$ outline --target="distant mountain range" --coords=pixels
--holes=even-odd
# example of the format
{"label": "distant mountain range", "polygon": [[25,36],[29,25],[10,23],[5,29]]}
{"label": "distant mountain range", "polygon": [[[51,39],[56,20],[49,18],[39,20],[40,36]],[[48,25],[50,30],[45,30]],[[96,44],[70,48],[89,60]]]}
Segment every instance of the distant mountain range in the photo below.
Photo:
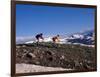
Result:
{"label": "distant mountain range", "polygon": [[69,36],[71,38],[67,39],[69,43],[70,42],[73,43],[77,43],[89,45],[94,45],[94,31],[93,30],[90,30],[86,31],[78,33],[73,34]]}
{"label": "distant mountain range", "polygon": [[[70,35],[61,35],[60,38],[60,42],[58,43],[63,44],[74,44],[87,45],[94,45],[95,41],[94,43],[94,33],[95,35],[94,30],[86,30],[88,31],[74,33]],[[17,38],[16,39],[16,44],[26,44],[36,42],[36,39],[33,37],[19,37]],[[52,38],[51,40],[52,37],[45,37],[43,42],[52,42]]]}

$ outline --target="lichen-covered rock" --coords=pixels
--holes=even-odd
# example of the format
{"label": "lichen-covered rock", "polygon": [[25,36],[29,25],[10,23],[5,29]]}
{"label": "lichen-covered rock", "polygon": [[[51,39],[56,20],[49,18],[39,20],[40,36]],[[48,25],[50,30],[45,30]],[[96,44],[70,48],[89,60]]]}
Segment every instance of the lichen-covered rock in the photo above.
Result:
{"label": "lichen-covered rock", "polygon": [[16,61],[17,63],[21,63],[34,64],[43,66],[58,67],[73,69],[79,70],[82,69],[86,69],[90,70],[92,69],[96,69],[96,55],[95,48],[90,47],[86,47],[78,45],[71,45],[61,44],[57,45],[59,44],[47,43],[41,43],[37,44],[33,43],[34,44],[30,44],[18,45],[16,47]]}

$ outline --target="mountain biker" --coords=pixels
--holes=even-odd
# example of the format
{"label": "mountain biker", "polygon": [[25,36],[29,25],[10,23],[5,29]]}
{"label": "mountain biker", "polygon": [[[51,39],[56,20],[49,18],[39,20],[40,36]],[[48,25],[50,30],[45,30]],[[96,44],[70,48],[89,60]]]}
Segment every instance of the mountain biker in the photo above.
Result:
{"label": "mountain biker", "polygon": [[44,40],[43,35],[43,33],[39,33],[41,34],[37,34],[35,37],[37,40],[37,42],[40,42],[40,39]]}
{"label": "mountain biker", "polygon": [[52,39],[53,42],[56,43],[60,42],[59,36],[60,37],[58,34],[56,37],[55,35]]}

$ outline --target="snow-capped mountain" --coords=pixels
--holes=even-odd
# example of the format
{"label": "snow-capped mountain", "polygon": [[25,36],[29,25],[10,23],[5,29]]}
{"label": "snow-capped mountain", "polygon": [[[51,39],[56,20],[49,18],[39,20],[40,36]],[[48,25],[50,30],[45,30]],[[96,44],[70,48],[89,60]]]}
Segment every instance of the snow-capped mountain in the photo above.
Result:
{"label": "snow-capped mountain", "polygon": [[86,30],[88,31],[74,33],[71,35],[69,35],[70,38],[75,39],[76,37],[76,39],[80,38],[81,39],[85,38],[92,37],[94,32],[93,30]]}
{"label": "snow-capped mountain", "polygon": [[27,37],[17,37],[16,40],[16,44],[24,44],[25,42],[29,43],[28,42],[32,43],[36,41],[33,36],[29,36]]}
{"label": "snow-capped mountain", "polygon": [[67,41],[73,43],[77,43],[89,45],[93,45],[94,43],[94,31],[93,30],[90,30],[86,31],[78,33],[73,34],[68,37],[70,38],[66,40],[69,40]]}
{"label": "snow-capped mountain", "polygon": [[[74,44],[87,45],[94,45],[94,31],[92,30],[88,30],[83,32],[74,33],[68,36],[66,35],[62,35],[64,36],[60,35],[60,42],[58,43],[63,44]],[[16,41],[17,44],[21,44],[26,43],[24,44],[33,43],[34,42],[35,44],[36,40],[34,37],[19,37],[21,38],[17,38]],[[52,42],[52,37],[44,37],[44,40],[40,42]]]}
{"label": "snow-capped mountain", "polygon": [[[38,41],[34,38],[36,37],[30,36],[28,37],[17,37],[16,40],[16,44],[25,44],[32,43],[36,43]],[[44,37],[44,40],[42,41],[40,38],[40,42],[50,42],[53,40],[51,38],[53,37]]]}

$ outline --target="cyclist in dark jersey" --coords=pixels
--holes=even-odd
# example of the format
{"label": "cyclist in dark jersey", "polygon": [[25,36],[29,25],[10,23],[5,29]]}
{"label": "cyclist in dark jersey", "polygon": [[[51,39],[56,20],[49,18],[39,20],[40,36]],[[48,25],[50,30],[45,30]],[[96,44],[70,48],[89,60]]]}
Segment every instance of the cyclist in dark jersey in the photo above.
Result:
{"label": "cyclist in dark jersey", "polygon": [[44,38],[43,39],[43,34],[41,33],[39,34],[38,34],[35,36],[37,40],[38,43],[40,38],[41,39],[43,40]]}

